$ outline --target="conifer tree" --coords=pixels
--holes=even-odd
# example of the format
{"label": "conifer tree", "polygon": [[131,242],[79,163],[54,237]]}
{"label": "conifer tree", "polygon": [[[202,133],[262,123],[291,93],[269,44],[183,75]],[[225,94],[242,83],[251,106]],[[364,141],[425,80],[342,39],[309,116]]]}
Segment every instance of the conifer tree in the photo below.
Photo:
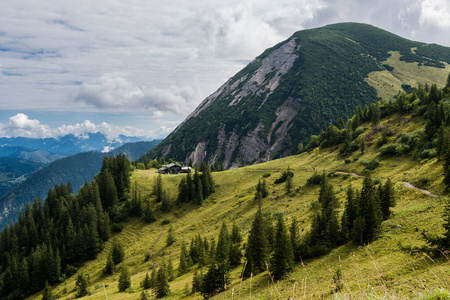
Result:
{"label": "conifer tree", "polygon": [[289,236],[281,214],[280,214],[277,221],[274,246],[274,250],[271,257],[270,262],[270,270],[272,274],[276,280],[281,278],[285,275],[288,270],[290,270],[294,260],[294,255],[292,247],[292,243]]}
{"label": "conifer tree", "polygon": [[145,207],[143,213],[143,220],[147,223],[151,223],[157,220],[154,214],[153,210],[149,201],[146,202]]}
{"label": "conifer tree", "polygon": [[379,191],[380,189],[379,197],[380,201],[383,220],[387,220],[390,216],[391,213],[390,208],[395,206],[394,190],[393,187],[392,183],[390,179],[388,179],[383,186],[380,183]]}
{"label": "conifer tree", "polygon": [[188,271],[189,267],[188,266],[188,257],[185,242],[183,241],[181,245],[180,258],[179,257],[178,275],[180,276],[184,274]]}
{"label": "conifer tree", "polygon": [[88,280],[86,275],[82,272],[77,275],[76,286],[77,291],[75,295],[76,298],[79,298],[84,296],[88,294],[87,288],[88,284]]}
{"label": "conifer tree", "polygon": [[291,243],[293,251],[294,257],[294,261],[296,262],[300,261],[300,246],[299,237],[298,226],[298,222],[295,217],[292,220],[291,225],[289,230]]}
{"label": "conifer tree", "polygon": [[47,282],[46,280],[43,292],[42,300],[53,300],[52,288],[50,284],[49,286],[48,280]]}
{"label": "conifer tree", "polygon": [[118,288],[120,292],[123,292],[130,287],[131,287],[131,277],[129,273],[128,269],[126,266],[122,266],[120,275],[118,283]]}
{"label": "conifer tree", "polygon": [[230,238],[230,249],[229,253],[230,265],[232,267],[237,267],[241,262],[242,256],[241,247],[240,249],[242,238],[240,234],[239,229],[235,222],[233,224],[232,232]]}
{"label": "conifer tree", "polygon": [[151,284],[151,288],[154,288],[156,284],[156,282],[157,272],[156,267],[153,267],[150,279]]}
{"label": "conifer tree", "polygon": [[251,227],[245,252],[246,266],[243,272],[244,276],[249,277],[251,273],[255,275],[266,270],[266,264],[268,260],[270,246],[267,238],[266,231],[266,224],[265,224],[261,209],[258,209]]}
{"label": "conifer tree", "polygon": [[353,230],[354,223],[356,219],[357,215],[357,211],[355,191],[350,185],[347,188],[346,192],[347,200],[345,206],[344,213],[343,213],[341,222],[342,226],[342,235],[345,240],[349,240],[351,238]]}
{"label": "conifer tree", "polygon": [[196,269],[196,271],[194,271],[192,283],[192,294],[194,294],[201,291],[201,285],[203,280],[202,276],[203,277],[201,273],[199,274]]}
{"label": "conifer tree", "polygon": [[172,225],[170,225],[168,230],[168,234],[166,238],[166,245],[167,247],[172,245],[175,241],[174,233]]}
{"label": "conifer tree", "polygon": [[229,280],[230,262],[229,254],[230,248],[230,239],[229,235],[228,230],[225,223],[223,223],[220,231],[217,243],[215,255],[214,259],[217,265],[216,264],[217,270],[213,272],[216,273],[217,271],[218,276],[216,279],[217,284],[217,288],[221,291],[221,290],[225,290],[227,284]]}
{"label": "conifer tree", "polygon": [[288,176],[286,180],[286,185],[285,190],[286,188],[286,193],[289,194],[292,190],[293,187],[292,176]]}
{"label": "conifer tree", "polygon": [[169,286],[166,274],[165,266],[163,265],[157,271],[155,284],[154,291],[156,298],[162,298],[169,294],[170,292],[170,286]]}
{"label": "conifer tree", "polygon": [[154,189],[154,193],[156,197],[156,202],[158,203],[162,202],[163,198],[163,191],[162,178],[160,173],[156,179],[155,178]]}
{"label": "conifer tree", "polygon": [[113,274],[115,267],[115,265],[112,257],[112,253],[110,252],[109,252],[103,273],[108,275]]}
{"label": "conifer tree", "polygon": [[172,262],[172,258],[170,254],[168,262],[166,269],[167,275],[167,280],[170,282],[174,280],[175,278],[175,274]]}
{"label": "conifer tree", "polygon": [[142,281],[140,285],[141,285],[141,287],[145,290],[151,288],[152,286],[151,280],[149,275],[147,271],[145,278]]}
{"label": "conifer tree", "polygon": [[125,252],[121,243],[114,239],[112,247],[111,252],[112,259],[115,265],[117,265],[122,262],[125,256]]}

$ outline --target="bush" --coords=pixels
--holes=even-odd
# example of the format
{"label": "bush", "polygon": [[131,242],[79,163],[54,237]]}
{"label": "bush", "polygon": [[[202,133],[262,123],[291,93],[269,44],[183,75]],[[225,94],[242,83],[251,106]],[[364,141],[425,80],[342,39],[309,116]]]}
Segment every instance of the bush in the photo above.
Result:
{"label": "bush", "polygon": [[417,187],[422,189],[427,188],[428,184],[430,183],[430,179],[426,177],[422,176],[419,176],[415,182],[415,184]]}
{"label": "bush", "polygon": [[423,159],[429,158],[433,158],[437,156],[437,152],[436,148],[431,148],[433,149],[426,149],[421,152],[420,157]]}
{"label": "bush", "polygon": [[321,184],[323,177],[323,175],[318,173],[315,171],[314,173],[307,181],[308,184],[313,184],[317,185]]}
{"label": "bush", "polygon": [[164,219],[161,223],[161,225],[166,225],[170,223],[170,220],[166,219]]}
{"label": "bush", "polygon": [[366,170],[370,170],[371,171],[375,169],[381,165],[380,161],[376,159],[370,160],[363,159],[360,163],[363,165]]}
{"label": "bush", "polygon": [[272,173],[265,173],[261,176],[265,178],[266,178],[272,175],[270,174]]}
{"label": "bush", "polygon": [[123,229],[123,224],[119,223],[112,223],[111,228],[112,231],[115,232],[121,232]]}
{"label": "bush", "polygon": [[282,175],[273,182],[276,184],[277,184],[285,182],[288,178],[289,177],[293,177],[294,175],[294,174],[289,168],[285,171],[283,171]]}
{"label": "bush", "polygon": [[345,163],[347,164],[351,162],[351,160],[349,159],[345,159]]}
{"label": "bush", "polygon": [[394,143],[386,145],[385,145],[380,148],[380,151],[381,155],[387,156],[400,155],[406,153],[410,151],[410,146],[406,144],[398,143]]}

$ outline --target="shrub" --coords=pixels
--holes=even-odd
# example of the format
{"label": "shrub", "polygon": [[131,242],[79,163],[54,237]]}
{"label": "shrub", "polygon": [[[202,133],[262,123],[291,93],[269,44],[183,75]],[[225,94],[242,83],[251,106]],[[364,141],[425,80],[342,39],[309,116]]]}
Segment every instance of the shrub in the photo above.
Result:
{"label": "shrub", "polygon": [[166,225],[170,223],[170,220],[166,219],[164,219],[161,223],[161,225]]}
{"label": "shrub", "polygon": [[420,157],[423,159],[429,158],[433,158],[437,156],[437,152],[436,148],[431,148],[433,149],[426,149],[421,152]]}
{"label": "shrub", "polygon": [[398,143],[394,143],[386,145],[385,145],[380,148],[380,151],[381,155],[387,156],[400,155],[406,153],[410,151],[410,146],[406,144]]}
{"label": "shrub", "polygon": [[119,223],[112,223],[111,228],[112,231],[115,232],[121,232],[123,229],[123,224]]}
{"label": "shrub", "polygon": [[362,161],[361,159],[361,164],[363,165],[366,170],[370,170],[371,171],[375,169],[381,165],[380,161],[376,159],[370,160],[363,159]]}
{"label": "shrub", "polygon": [[426,177],[423,176],[419,176],[415,182],[415,184],[418,188],[422,188],[423,189],[427,187],[430,182],[430,179]]}
{"label": "shrub", "polygon": [[266,178],[272,175],[270,174],[272,173],[265,173],[261,176],[265,178]]}
{"label": "shrub", "polygon": [[345,159],[345,163],[347,164],[351,162],[351,160],[349,159]]}
{"label": "shrub", "polygon": [[284,182],[289,178],[287,177],[293,177],[294,175],[294,174],[289,168],[288,166],[288,169],[284,171],[283,172],[281,176],[274,181],[275,184],[278,184]]}
{"label": "shrub", "polygon": [[313,174],[307,181],[308,184],[313,184],[317,185],[321,184],[323,178],[322,174],[320,174],[315,171]]}

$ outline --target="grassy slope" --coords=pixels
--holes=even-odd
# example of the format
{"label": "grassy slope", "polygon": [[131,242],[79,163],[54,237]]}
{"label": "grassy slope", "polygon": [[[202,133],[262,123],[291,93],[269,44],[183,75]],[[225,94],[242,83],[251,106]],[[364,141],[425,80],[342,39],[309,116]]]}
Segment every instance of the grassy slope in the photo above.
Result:
{"label": "grassy slope", "polygon": [[[132,275],[132,287],[128,293],[118,293],[117,283],[120,272],[108,277],[101,276],[112,239],[107,244],[96,260],[88,262],[82,269],[90,276],[92,295],[85,299],[105,299],[105,292],[108,299],[138,299],[142,290],[138,284],[153,265],[162,263],[162,256],[167,263],[170,254],[176,269],[182,240],[188,242],[196,234],[209,238],[217,237],[221,223],[225,220],[230,230],[233,219],[239,225],[243,236],[247,236],[256,208],[253,198],[257,181],[266,173],[272,173],[267,179],[270,194],[263,204],[264,212],[284,212],[288,226],[293,215],[299,220],[302,234],[308,230],[310,222],[310,204],[318,199],[318,186],[307,186],[306,182],[314,170],[330,172],[338,170],[362,173],[361,159],[371,159],[377,156],[376,145],[368,146],[365,155],[356,152],[350,157],[351,163],[345,164],[335,147],[323,150],[317,155],[306,153],[260,164],[213,174],[218,187],[217,192],[201,207],[186,205],[175,209],[172,213],[158,215],[158,222],[148,225],[136,219],[128,221],[123,231],[115,237],[125,245],[126,257],[123,263],[128,266]],[[275,284],[269,281],[267,272],[250,279],[241,282],[239,276],[242,266],[232,271],[231,282],[232,288],[218,295],[216,299],[231,299],[232,289],[236,299],[285,299],[289,297],[310,299],[329,292],[333,287],[333,273],[340,266],[342,270],[344,282],[343,294],[347,297],[358,298],[369,298],[373,295],[383,295],[387,297],[416,297],[434,287],[449,287],[450,264],[446,259],[433,260],[420,253],[410,254],[401,250],[401,246],[425,245],[419,234],[422,229],[437,233],[441,232],[443,200],[406,188],[398,182],[395,186],[398,201],[392,218],[384,222],[381,237],[368,246],[360,247],[353,244],[345,245],[318,259],[295,265],[289,278]],[[373,178],[391,178],[396,181],[405,180],[414,183],[420,175],[432,180],[428,188],[435,194],[442,194],[442,166],[435,159],[417,162],[407,157],[396,157],[381,160],[383,165],[374,171]],[[424,126],[422,120],[415,121],[408,117],[398,116],[380,123],[396,131],[391,141],[401,132],[409,132]],[[338,197],[342,203],[345,198],[345,189],[349,184],[360,189],[362,179],[347,175],[335,175],[330,177]],[[295,173],[294,186],[301,188],[296,195],[288,196],[283,192],[284,184],[274,186],[273,182],[288,165]],[[143,195],[149,195],[156,174],[152,171],[136,171],[131,180],[137,181]],[[184,298],[184,286],[191,283],[193,271],[169,283],[172,293],[167,299]],[[54,294],[60,294],[65,298],[74,293],[75,275],[54,289]],[[168,175],[163,178],[164,187],[176,196],[177,184],[183,175]],[[161,226],[162,219],[169,219],[176,232],[176,243],[169,247],[164,247],[169,225]],[[144,253],[151,249],[152,256],[151,262],[144,262]],[[379,135],[368,129],[364,134],[376,139]],[[184,299],[202,299],[198,293]],[[41,295],[34,295],[29,299],[40,299]],[[401,224],[401,229],[392,227]],[[68,293],[62,293],[66,286]]]}
{"label": "grassy slope", "polygon": [[425,66],[419,66],[417,62],[409,63],[400,60],[400,53],[397,51],[393,51],[388,59],[382,63],[394,67],[394,70],[391,72],[387,70],[371,72],[365,80],[367,83],[376,89],[379,97],[383,99],[392,99],[402,89],[401,84],[408,84],[413,87],[427,83],[437,83],[439,87],[443,87],[445,85],[445,81],[450,71],[450,65],[444,62],[445,68],[437,68]]}

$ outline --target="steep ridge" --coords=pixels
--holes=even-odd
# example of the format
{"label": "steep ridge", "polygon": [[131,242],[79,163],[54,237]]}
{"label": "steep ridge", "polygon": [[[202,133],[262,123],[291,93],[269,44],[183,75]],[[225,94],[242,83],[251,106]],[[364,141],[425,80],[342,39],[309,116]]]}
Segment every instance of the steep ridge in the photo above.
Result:
{"label": "steep ridge", "polygon": [[370,25],[354,23],[342,23],[315,29],[299,31],[285,41],[267,50],[225,83],[214,93],[208,97],[160,144],[139,160],[143,161],[163,156],[186,162],[192,161],[195,165],[205,160],[209,165],[223,163],[226,168],[231,168],[266,161],[295,153],[299,143],[307,143],[311,134],[317,134],[331,124],[336,124],[340,118],[346,119],[352,115],[358,105],[364,106],[379,100],[379,96],[393,96],[392,91],[379,93],[380,87],[388,83],[378,78],[369,80],[369,74],[380,72],[395,73],[397,69],[385,62],[395,50],[399,55],[398,63],[416,66],[403,71],[402,76],[397,76],[398,84],[427,83],[427,77],[417,78],[418,69],[426,70],[431,74],[439,73],[448,68],[450,61],[450,48],[410,41]]}

